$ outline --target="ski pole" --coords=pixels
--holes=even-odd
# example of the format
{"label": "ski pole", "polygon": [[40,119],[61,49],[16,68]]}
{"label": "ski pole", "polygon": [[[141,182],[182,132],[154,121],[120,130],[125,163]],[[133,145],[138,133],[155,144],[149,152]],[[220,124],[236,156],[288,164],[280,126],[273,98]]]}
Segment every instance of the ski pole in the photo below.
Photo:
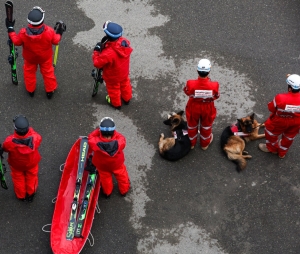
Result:
{"label": "ski pole", "polygon": [[56,65],[58,56],[59,46],[60,45],[56,45],[55,48],[55,52],[53,62],[53,66],[55,69]]}
{"label": "ski pole", "polygon": [[[58,21],[55,25],[54,29],[56,32],[56,34],[58,30],[60,30],[65,31],[66,29],[66,25],[62,22],[64,21]],[[55,68],[57,63],[58,55],[59,48],[59,44],[58,43],[55,47],[55,51],[53,61],[53,67]]]}

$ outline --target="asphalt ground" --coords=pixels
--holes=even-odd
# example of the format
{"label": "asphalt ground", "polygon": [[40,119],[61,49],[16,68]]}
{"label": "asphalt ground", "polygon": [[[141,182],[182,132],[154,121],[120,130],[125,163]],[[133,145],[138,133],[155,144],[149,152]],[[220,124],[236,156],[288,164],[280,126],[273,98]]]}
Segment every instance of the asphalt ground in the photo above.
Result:
{"label": "asphalt ground", "polygon": [[[20,82],[18,86],[11,84],[9,66],[7,62],[8,50],[5,24],[0,27],[2,42],[0,46],[1,81],[0,126],[0,143],[13,131],[12,119],[17,114],[26,114],[32,127],[42,135],[43,141],[40,150],[42,157],[39,174],[39,190],[33,203],[20,202],[15,197],[10,176],[6,174],[9,190],[0,189],[0,253],[52,253],[50,245],[50,234],[42,231],[43,225],[51,223],[54,206],[51,201],[56,196],[61,176],[59,168],[64,162],[71,147],[78,137],[90,133],[104,116],[113,116],[118,129],[127,137],[126,162],[133,187],[126,198],[121,198],[116,187],[110,200],[99,197],[101,213],[95,215],[92,231],[95,242],[93,248],[87,243],[81,253],[228,253],[232,254],[273,253],[300,253],[299,234],[299,210],[300,188],[298,153],[300,144],[298,136],[285,159],[281,160],[273,154],[264,154],[257,149],[260,140],[247,144],[247,151],[253,156],[244,172],[236,173],[234,164],[225,157],[220,148],[219,141],[222,130],[238,118],[254,112],[261,123],[269,116],[267,104],[275,95],[286,91],[285,74],[290,73],[299,74],[299,1],[185,1],[116,1],[93,0],[77,1],[14,1],[15,31],[26,25],[27,14],[33,6],[39,5],[46,10],[45,23],[53,26],[59,20],[63,20],[68,27],[61,43],[56,71],[59,87],[51,100],[46,99],[41,74],[37,75],[38,79],[37,90],[34,98],[29,97],[25,90],[23,81],[21,49],[19,49],[18,70]],[[163,160],[158,154],[157,147],[160,132],[170,135],[168,128],[162,122],[168,112],[183,110],[187,100],[182,90],[186,80],[197,78],[196,67],[199,59],[208,57],[213,62],[211,78],[220,82],[221,97],[216,103],[218,114],[213,129],[214,141],[205,153],[198,146],[184,158],[175,163]],[[124,36],[130,40],[134,49],[131,64],[131,75],[134,97],[130,105],[122,107],[122,111],[116,111],[105,104],[105,88],[101,87],[96,98],[91,97],[92,78],[90,74],[93,67],[91,57],[94,46],[102,37],[101,25],[108,19],[121,24],[124,29]],[[0,11],[4,22],[5,12],[4,3]]]}

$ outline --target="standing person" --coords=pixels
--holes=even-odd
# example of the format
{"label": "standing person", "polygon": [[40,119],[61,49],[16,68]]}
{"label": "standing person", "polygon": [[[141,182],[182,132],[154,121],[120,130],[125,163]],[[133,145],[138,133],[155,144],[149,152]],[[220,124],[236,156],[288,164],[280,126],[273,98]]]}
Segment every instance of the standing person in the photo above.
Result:
{"label": "standing person", "polygon": [[189,95],[189,99],[186,106],[186,113],[188,128],[188,134],[191,141],[191,149],[193,149],[197,142],[199,123],[200,121],[200,146],[205,151],[213,140],[212,125],[216,116],[217,112],[213,101],[219,98],[219,82],[212,82],[208,76],[210,72],[211,68],[211,62],[207,59],[201,59],[198,64],[197,69],[198,75],[199,75],[197,80],[188,80],[183,90],[188,97]]}
{"label": "standing person", "polygon": [[113,174],[118,182],[119,191],[122,196],[126,195],[130,188],[130,181],[128,173],[125,164],[125,158],[123,150],[126,145],[126,140],[124,136],[120,133],[115,130],[115,124],[112,118],[108,117],[104,117],[100,123],[99,130],[98,128],[88,135],[88,143],[93,152],[92,162],[98,170],[100,177],[101,185],[103,192],[106,196],[108,198],[111,194],[113,190]]}
{"label": "standing person", "polygon": [[3,143],[3,151],[8,153],[8,163],[10,166],[12,179],[15,193],[18,199],[25,201],[32,202],[38,186],[38,164],[41,159],[38,149],[42,140],[42,138],[33,128],[29,126],[29,123],[26,117],[21,115],[17,115],[13,120],[15,130],[13,134],[7,137]]}
{"label": "standing person", "polygon": [[130,42],[126,38],[122,37],[123,28],[119,25],[110,21],[106,21],[104,25],[103,24],[103,29],[106,34],[107,35],[102,38],[101,42],[98,42],[94,49],[93,55],[92,57],[94,66],[99,69],[103,69],[103,78],[106,84],[106,89],[108,94],[106,98],[107,103],[119,110],[122,104],[121,99],[123,99],[124,103],[128,105],[132,97],[132,89],[129,74],[130,60],[130,56],[133,50],[130,46]]}
{"label": "standing person", "polygon": [[266,143],[259,144],[259,149],[265,152],[271,152],[276,154],[278,153],[279,158],[284,158],[289,149],[292,144],[295,137],[299,133],[300,127],[300,75],[293,74],[288,76],[286,81],[288,85],[288,93],[277,94],[273,100],[268,103],[268,108],[271,113],[270,117],[266,120],[265,125],[265,133]]}
{"label": "standing person", "polygon": [[55,33],[54,29],[44,24],[45,11],[41,8],[36,6],[29,12],[27,20],[29,24],[26,28],[22,28],[18,34],[15,33],[14,28],[15,20],[9,22],[6,18],[6,26],[8,30],[9,36],[13,43],[17,46],[22,46],[23,50],[22,54],[24,59],[24,66],[23,66],[25,86],[27,91],[31,97],[33,97],[36,89],[36,75],[37,67],[40,66],[40,71],[43,77],[46,94],[48,99],[51,99],[54,92],[57,88],[57,82],[52,61],[53,53],[52,45],[58,45],[61,39],[62,35],[66,28],[65,25],[58,28]]}

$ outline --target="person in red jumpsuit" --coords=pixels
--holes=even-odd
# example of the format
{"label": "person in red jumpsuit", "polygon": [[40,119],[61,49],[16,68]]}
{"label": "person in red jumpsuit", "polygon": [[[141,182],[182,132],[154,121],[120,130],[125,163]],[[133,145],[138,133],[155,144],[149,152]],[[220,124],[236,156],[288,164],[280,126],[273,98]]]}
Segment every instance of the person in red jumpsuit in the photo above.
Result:
{"label": "person in red jumpsuit", "polygon": [[300,129],[300,76],[296,74],[288,75],[288,76],[286,81],[288,85],[288,93],[277,94],[273,100],[268,103],[268,108],[271,113],[269,118],[265,121],[265,133],[266,143],[259,144],[259,149],[265,152],[271,152],[275,154],[278,154],[279,158],[284,158]]}
{"label": "person in red jumpsuit", "polygon": [[61,39],[62,35],[66,28],[65,25],[58,28],[55,33],[53,28],[44,24],[45,11],[41,7],[36,6],[29,12],[27,20],[29,24],[26,28],[22,28],[18,35],[14,30],[15,19],[11,22],[6,19],[6,26],[8,30],[9,37],[16,46],[22,46],[23,50],[22,54],[24,59],[24,63],[23,67],[25,87],[30,96],[33,97],[36,89],[36,72],[39,65],[40,71],[43,77],[46,94],[48,99],[50,99],[57,88],[57,82],[52,61],[53,53],[52,45],[58,45]]}
{"label": "person in red jumpsuit", "polygon": [[112,106],[117,109],[121,109],[122,102],[121,99],[123,99],[124,103],[128,105],[132,97],[132,89],[129,74],[130,60],[130,56],[133,50],[130,46],[129,40],[122,36],[123,30],[121,26],[117,24],[107,20],[103,26],[104,31],[107,35],[102,38],[101,42],[98,42],[94,49],[93,55],[92,57],[94,66],[99,69],[103,69],[103,78],[105,82],[108,95],[106,97],[106,101]]}
{"label": "person in red jumpsuit", "polygon": [[38,186],[38,164],[41,159],[38,149],[42,140],[41,135],[36,132],[33,128],[29,126],[29,123],[26,117],[21,115],[18,115],[13,119],[15,132],[13,134],[8,136],[3,143],[2,147],[4,152],[8,152],[8,163],[10,166],[12,179],[14,187],[14,191],[18,199],[25,201],[32,202]]}
{"label": "person in red jumpsuit", "polygon": [[113,190],[113,174],[118,182],[119,191],[122,196],[126,195],[130,188],[130,181],[128,173],[125,164],[125,158],[123,150],[126,145],[126,140],[124,136],[120,133],[115,130],[115,124],[112,118],[108,117],[105,117],[101,120],[99,128],[98,128],[88,135],[88,143],[93,152],[92,163],[97,169],[99,173],[101,185],[104,195],[108,198],[111,194]]}
{"label": "person in red jumpsuit", "polygon": [[[188,80],[183,90],[188,97],[189,95],[189,99],[186,106],[186,115],[188,127],[188,134],[191,141],[191,148],[193,149],[197,143],[198,131],[200,134],[200,145],[203,150],[206,150],[211,142],[213,141],[212,126],[217,113],[214,103],[214,99],[215,100],[219,98],[219,83],[211,81],[208,76],[210,72],[211,68],[211,62],[207,59],[201,59],[198,64],[197,69],[198,75],[199,75],[197,80]],[[199,121],[200,123],[200,129],[199,126]]]}

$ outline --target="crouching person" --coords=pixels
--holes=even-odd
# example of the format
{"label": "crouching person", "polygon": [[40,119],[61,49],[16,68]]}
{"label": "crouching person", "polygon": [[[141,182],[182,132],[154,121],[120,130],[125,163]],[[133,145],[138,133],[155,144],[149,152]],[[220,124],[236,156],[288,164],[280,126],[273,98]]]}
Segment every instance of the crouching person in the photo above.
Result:
{"label": "crouching person", "polygon": [[26,117],[21,115],[17,115],[13,120],[15,130],[13,134],[8,136],[3,143],[3,151],[8,153],[8,163],[10,166],[12,179],[14,187],[14,191],[18,199],[25,201],[32,202],[38,186],[38,164],[41,159],[38,149],[42,140],[41,135],[36,132],[33,128],[29,126],[29,123]]}
{"label": "crouching person", "polygon": [[128,173],[125,164],[125,158],[123,150],[126,145],[126,140],[124,136],[120,133],[115,130],[115,124],[112,118],[108,117],[104,117],[100,123],[99,130],[98,128],[88,135],[88,141],[89,145],[93,152],[92,164],[95,165],[99,173],[102,190],[107,199],[109,198],[113,190],[113,174],[118,182],[119,191],[122,196],[126,195],[130,188],[130,181]]}

